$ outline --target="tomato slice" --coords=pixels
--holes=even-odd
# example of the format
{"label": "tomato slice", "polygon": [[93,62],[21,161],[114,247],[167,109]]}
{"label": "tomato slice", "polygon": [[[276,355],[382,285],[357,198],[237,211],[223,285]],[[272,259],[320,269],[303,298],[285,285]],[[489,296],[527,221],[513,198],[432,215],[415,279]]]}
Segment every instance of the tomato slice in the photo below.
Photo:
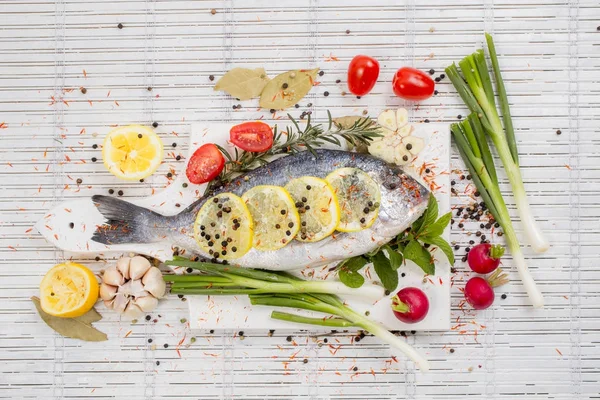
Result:
{"label": "tomato slice", "polygon": [[347,80],[348,88],[354,95],[361,96],[368,94],[372,89],[377,81],[380,69],[378,61],[371,57],[364,55],[357,55],[351,61],[348,68]]}
{"label": "tomato slice", "polygon": [[268,124],[258,121],[253,121],[240,124],[232,127],[230,131],[230,142],[241,149],[250,152],[263,152],[271,148],[273,144],[273,133],[272,129]]}
{"label": "tomato slice", "polygon": [[410,100],[417,101],[424,100],[432,96],[434,92],[435,84],[429,75],[417,69],[408,67],[403,67],[396,72],[393,79],[393,90],[396,95],[406,100]]}
{"label": "tomato slice", "polygon": [[203,145],[194,152],[189,161],[187,166],[186,173],[188,179],[191,183],[198,184],[209,182],[218,176],[224,168],[225,160],[223,155],[214,143],[209,143]]}

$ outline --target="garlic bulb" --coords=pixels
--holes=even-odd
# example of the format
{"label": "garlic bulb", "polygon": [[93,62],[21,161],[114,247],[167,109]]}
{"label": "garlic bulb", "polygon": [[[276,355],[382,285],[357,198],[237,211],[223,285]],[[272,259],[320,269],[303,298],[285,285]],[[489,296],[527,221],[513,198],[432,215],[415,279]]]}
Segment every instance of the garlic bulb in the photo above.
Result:
{"label": "garlic bulb", "polygon": [[424,140],[415,136],[411,136],[414,129],[412,125],[408,123],[408,113],[406,109],[401,108],[397,110],[387,110],[382,112],[378,117],[377,121],[380,126],[380,132],[382,136],[373,139],[369,146],[369,153],[384,160],[385,161],[399,165],[405,165],[414,159],[425,146]]}
{"label": "garlic bulb", "polygon": [[158,299],[165,295],[166,285],[159,269],[153,266],[145,257],[139,256],[133,257],[121,257],[117,262],[116,266],[109,267],[103,274],[100,289],[100,296],[107,308],[112,309],[131,319],[140,317],[145,313],[152,311],[158,304]]}

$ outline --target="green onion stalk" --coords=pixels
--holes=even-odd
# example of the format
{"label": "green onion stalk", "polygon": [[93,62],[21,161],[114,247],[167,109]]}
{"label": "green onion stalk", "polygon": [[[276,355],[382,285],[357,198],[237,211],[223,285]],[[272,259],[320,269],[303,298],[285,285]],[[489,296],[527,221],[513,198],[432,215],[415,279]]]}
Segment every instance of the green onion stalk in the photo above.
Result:
{"label": "green onion stalk", "polygon": [[357,289],[349,288],[339,282],[319,281],[306,281],[284,272],[273,272],[205,262],[195,262],[176,256],[173,261],[167,261],[166,264],[199,270],[201,274],[173,275],[164,275],[164,280],[171,283],[170,293],[190,295],[248,295],[252,305],[257,305],[300,309],[327,314],[322,317],[310,317],[276,310],[272,312],[271,318],[296,323],[333,327],[359,327],[378,337],[386,343],[402,351],[424,372],[429,370],[429,362],[403,339],[393,334],[384,327],[344,304],[335,294],[343,294],[358,295],[366,299],[381,299],[384,295],[382,287],[374,285],[365,285]]}
{"label": "green onion stalk", "polygon": [[[485,34],[495,79],[504,125],[501,121],[496,106],[494,93],[483,50],[479,50],[460,61],[459,65],[462,76],[454,63],[446,68],[446,73],[466,105],[479,119],[484,130],[490,137],[496,148],[505,170],[512,188],[515,201],[529,243],[534,250],[539,253],[547,251],[550,244],[544,236],[531,212],[519,167],[518,153],[506,91],[499,67],[498,60],[491,34]],[[497,186],[497,179],[493,181]]]}
{"label": "green onion stalk", "polygon": [[530,273],[523,255],[520,244],[513,227],[508,210],[499,188],[494,164],[489,147],[486,140],[483,127],[480,118],[473,112],[460,124],[456,123],[451,125],[451,131],[453,138],[479,192],[493,217],[500,225],[504,231],[508,248],[511,252],[519,274],[525,289],[534,307],[539,308],[543,307],[544,302],[543,297],[536,285]]}

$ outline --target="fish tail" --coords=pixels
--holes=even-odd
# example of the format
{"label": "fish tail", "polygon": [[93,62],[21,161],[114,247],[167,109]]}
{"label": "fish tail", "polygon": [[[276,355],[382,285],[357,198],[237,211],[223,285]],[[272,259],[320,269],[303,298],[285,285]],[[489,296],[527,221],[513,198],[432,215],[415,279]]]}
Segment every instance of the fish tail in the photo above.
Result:
{"label": "fish tail", "polygon": [[92,237],[93,241],[109,245],[113,244],[136,243],[149,243],[157,241],[161,238],[161,231],[164,234],[162,227],[166,226],[165,222],[169,218],[155,212],[120,199],[102,195],[93,195],[92,200],[102,215],[107,220],[104,225],[98,226]]}

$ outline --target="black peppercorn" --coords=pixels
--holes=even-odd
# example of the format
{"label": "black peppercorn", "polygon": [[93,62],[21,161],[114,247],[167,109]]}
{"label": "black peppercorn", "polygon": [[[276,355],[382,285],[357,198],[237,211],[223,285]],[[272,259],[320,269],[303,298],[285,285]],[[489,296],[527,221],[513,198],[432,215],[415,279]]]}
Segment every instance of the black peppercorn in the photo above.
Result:
{"label": "black peppercorn", "polygon": [[327,91],[325,91],[324,94],[325,97],[329,96],[329,92]]}
{"label": "black peppercorn", "polygon": [[118,29],[123,29],[123,27],[124,27],[122,23],[120,23],[117,25]]}
{"label": "black peppercorn", "polygon": [[214,81],[215,78],[214,75],[209,75],[209,79],[210,81]]}
{"label": "black peppercorn", "polygon": [[158,123],[157,122],[153,122],[152,125],[155,129],[156,128],[158,127]]}

